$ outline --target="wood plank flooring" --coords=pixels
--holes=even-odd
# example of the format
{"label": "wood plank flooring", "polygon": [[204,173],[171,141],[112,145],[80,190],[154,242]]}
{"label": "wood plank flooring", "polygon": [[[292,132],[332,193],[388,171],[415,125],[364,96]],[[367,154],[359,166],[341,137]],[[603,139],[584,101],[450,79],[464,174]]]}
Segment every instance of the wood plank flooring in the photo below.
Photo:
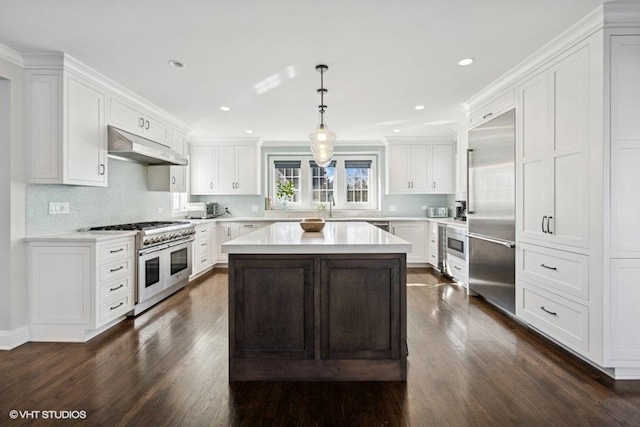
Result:
{"label": "wood plank flooring", "polygon": [[[487,306],[482,300],[467,297],[463,289],[426,270],[409,270],[407,283],[427,286],[408,286],[408,337],[409,353],[408,382],[315,383],[271,382],[229,384],[227,369],[227,272],[213,272],[135,319],[129,319],[85,344],[29,343],[11,351],[0,352],[0,426],[44,425],[163,426],[223,426],[234,425],[259,426],[565,426],[640,426],[640,381],[614,381]],[[9,419],[9,410],[26,411],[87,411],[85,420]]]}

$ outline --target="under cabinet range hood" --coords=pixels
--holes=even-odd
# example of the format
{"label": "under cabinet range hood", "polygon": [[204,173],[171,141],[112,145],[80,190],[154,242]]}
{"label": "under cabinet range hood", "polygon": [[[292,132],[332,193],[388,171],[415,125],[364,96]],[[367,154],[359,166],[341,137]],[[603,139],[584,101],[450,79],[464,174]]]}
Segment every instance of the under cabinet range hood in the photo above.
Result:
{"label": "under cabinet range hood", "polygon": [[108,155],[116,158],[120,158],[150,165],[162,165],[185,166],[188,164],[188,160],[170,148],[161,144],[119,129],[112,126],[108,126]]}

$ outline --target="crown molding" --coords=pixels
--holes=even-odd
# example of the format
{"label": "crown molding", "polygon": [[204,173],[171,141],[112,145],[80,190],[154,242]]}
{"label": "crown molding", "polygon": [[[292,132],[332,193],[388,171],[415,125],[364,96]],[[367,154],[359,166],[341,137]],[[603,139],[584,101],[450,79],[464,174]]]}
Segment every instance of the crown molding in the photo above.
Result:
{"label": "crown molding", "polygon": [[138,104],[154,115],[167,120],[172,126],[181,130],[182,132],[187,133],[191,130],[190,126],[183,122],[176,119],[173,115],[114,81],[103,74],[90,67],[71,56],[62,52],[29,52],[21,54],[24,59],[24,68],[28,70],[34,70],[51,69],[68,71],[91,81],[106,89],[110,93]]}
{"label": "crown molding", "polygon": [[[460,110],[467,113],[476,106],[514,84],[533,70],[554,58],[568,47],[584,39],[603,28],[604,24],[605,8],[601,5],[590,13],[512,68],[473,96],[460,106]],[[625,13],[626,8],[613,7],[610,12],[617,15]],[[614,4],[605,4],[608,8]],[[622,4],[615,4],[616,7]]]}
{"label": "crown molding", "polygon": [[20,67],[24,67],[24,60],[21,53],[7,46],[0,44],[0,58]]}
{"label": "crown molding", "polygon": [[614,3],[606,3],[603,5],[604,19],[604,26],[608,28],[631,27],[640,28],[640,3],[636,2],[616,2]]}

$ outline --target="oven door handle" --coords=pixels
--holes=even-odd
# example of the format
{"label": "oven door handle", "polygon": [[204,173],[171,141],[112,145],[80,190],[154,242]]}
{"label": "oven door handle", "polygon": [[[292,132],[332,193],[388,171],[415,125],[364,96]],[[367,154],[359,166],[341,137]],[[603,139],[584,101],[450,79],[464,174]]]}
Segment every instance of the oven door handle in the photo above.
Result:
{"label": "oven door handle", "polygon": [[170,243],[169,242],[168,247],[173,247],[184,244],[193,242],[196,239],[190,239],[186,240],[182,240],[175,242]]}
{"label": "oven door handle", "polygon": [[515,248],[516,244],[515,242],[506,240],[501,240],[487,237],[471,233],[466,234],[468,237],[493,243],[499,244],[504,246],[508,248]]}
{"label": "oven door handle", "polygon": [[139,251],[139,256],[143,256],[149,254],[164,250],[165,249],[169,248],[169,245],[167,244],[163,244],[165,245],[158,246],[144,250]]}

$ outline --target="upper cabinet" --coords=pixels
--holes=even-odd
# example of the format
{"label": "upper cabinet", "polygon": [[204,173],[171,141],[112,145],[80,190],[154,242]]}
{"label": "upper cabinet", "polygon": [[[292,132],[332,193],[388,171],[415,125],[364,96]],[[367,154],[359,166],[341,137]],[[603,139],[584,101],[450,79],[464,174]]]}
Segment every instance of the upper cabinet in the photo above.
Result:
{"label": "upper cabinet", "polygon": [[228,141],[212,143],[208,142],[194,142],[191,146],[191,178],[192,186],[191,193],[201,195],[260,195],[257,139],[243,139],[235,142]]}
{"label": "upper cabinet", "polygon": [[455,192],[454,169],[455,148],[452,140],[447,142],[447,138],[408,137],[389,139],[387,171],[387,189],[389,194],[451,194]]}
{"label": "upper cabinet", "polygon": [[[90,186],[108,186],[108,151],[107,124],[115,126],[168,146],[184,154],[186,136],[183,132],[187,127],[165,113],[160,120],[161,110],[67,55],[62,53],[23,54],[25,65],[27,139],[29,143],[29,182],[40,184],[60,184]],[[174,191],[186,191],[186,168],[171,170],[168,180]],[[179,125],[173,128],[170,123]]]}
{"label": "upper cabinet", "polygon": [[513,87],[511,87],[490,98],[486,101],[474,108],[470,113],[468,117],[468,128],[470,129],[478,126],[492,119],[513,108],[515,104],[515,101]]}
{"label": "upper cabinet", "polygon": [[140,107],[133,104],[118,97],[111,97],[109,100],[109,123],[114,126],[154,141],[167,146],[172,146],[171,133],[171,128],[168,124],[146,112]]}
{"label": "upper cabinet", "polygon": [[73,73],[57,69],[37,69],[27,71],[28,138],[30,142],[30,182],[44,184],[65,184],[89,186],[107,186],[107,168],[106,164],[107,148],[105,113],[105,93],[101,88]]}
{"label": "upper cabinet", "polygon": [[519,158],[521,174],[519,193],[521,204],[521,238],[588,248],[589,209],[588,204],[589,196],[588,133],[590,129],[589,102],[591,97],[589,81],[590,77],[589,46],[585,45],[561,58],[547,69],[534,75],[518,85],[518,122],[516,127],[519,134]]}
{"label": "upper cabinet", "polygon": [[[150,165],[148,168],[148,189],[152,191],[187,192],[187,172],[188,166],[164,166]],[[186,144],[186,135],[174,129],[172,133],[171,148],[179,154],[184,156],[184,152]]]}

